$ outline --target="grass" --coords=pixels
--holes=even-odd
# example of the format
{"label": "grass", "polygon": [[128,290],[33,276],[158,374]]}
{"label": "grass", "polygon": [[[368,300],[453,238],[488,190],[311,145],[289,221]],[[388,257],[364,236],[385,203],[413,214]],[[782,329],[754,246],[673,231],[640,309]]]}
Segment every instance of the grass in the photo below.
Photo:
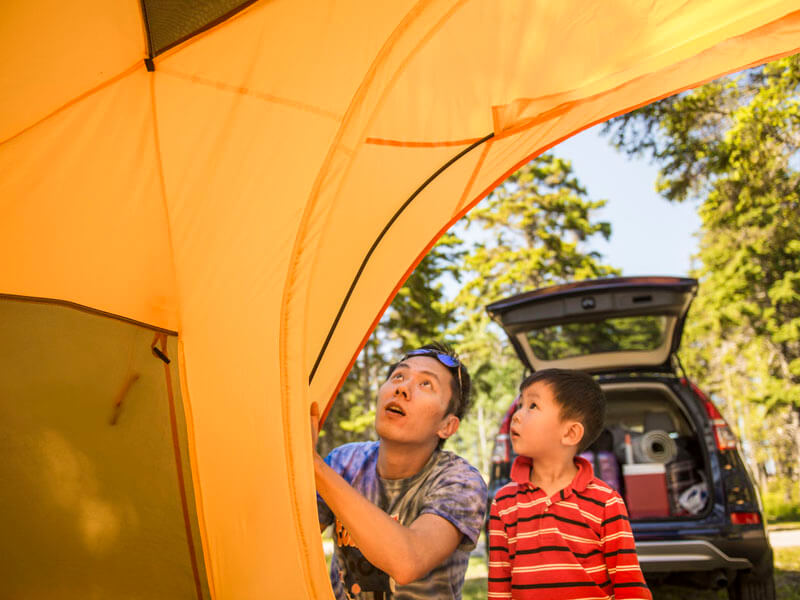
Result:
{"label": "grass", "polygon": [[774,477],[769,479],[766,489],[762,489],[762,497],[765,515],[767,522],[772,523],[791,521],[800,521],[800,492],[797,482],[785,477]]}
{"label": "grass", "polygon": [[778,600],[800,600],[800,547],[791,547],[787,548],[775,548],[776,590],[776,595]]}
{"label": "grass", "polygon": [[782,521],[767,522],[767,529],[770,531],[784,530],[791,529],[800,529],[800,521],[796,520],[788,520]]}
{"label": "grass", "polygon": [[462,600],[486,600],[487,596],[487,579],[485,577],[466,580],[462,590]]}
{"label": "grass", "polygon": [[[800,600],[800,547],[775,548],[775,568],[776,596],[778,600]],[[711,591],[707,590],[701,591],[684,587],[662,585],[652,589],[654,600],[686,600],[687,596],[694,600],[727,600],[728,596],[726,590]],[[469,567],[467,572],[468,576],[462,591],[463,600],[478,600],[487,598],[487,581],[485,575],[480,576],[477,563],[473,566],[473,559],[484,560],[480,557],[471,557]]]}

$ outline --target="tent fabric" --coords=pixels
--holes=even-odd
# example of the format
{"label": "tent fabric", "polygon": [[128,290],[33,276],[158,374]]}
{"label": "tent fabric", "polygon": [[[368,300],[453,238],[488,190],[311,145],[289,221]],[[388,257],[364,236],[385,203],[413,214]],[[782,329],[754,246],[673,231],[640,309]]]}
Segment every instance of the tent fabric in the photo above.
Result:
{"label": "tent fabric", "polygon": [[151,351],[153,343],[166,358],[177,356],[177,337],[69,306],[0,297],[0,452],[5,459],[0,462],[0,526],[4,532],[3,559],[0,564],[4,598],[90,598],[103,589],[105,597],[140,597],[209,598],[196,512],[179,384],[168,390],[168,382],[179,382],[178,361],[165,362]]}
{"label": "tent fabric", "polygon": [[[9,59],[0,65],[0,256],[0,294],[15,307],[59,303],[21,319],[15,310],[3,313],[0,346],[13,339],[13,348],[30,344],[24,330],[45,322],[50,312],[75,311],[105,322],[110,314],[126,320],[125,325],[168,336],[181,419],[176,424],[189,490],[183,511],[178,476],[173,469],[174,494],[149,508],[153,520],[128,519],[104,551],[129,562],[146,546],[152,560],[178,561],[170,576],[153,580],[146,597],[174,597],[175,586],[209,598],[331,597],[317,525],[308,430],[308,405],[329,403],[363,342],[402,281],[438,235],[520,165],[578,131],[658,98],[800,49],[800,12],[790,0],[560,2],[472,0],[429,0],[389,2],[287,0],[205,3],[202,18],[181,11],[196,3],[145,1],[147,15],[161,12],[177,22],[152,49],[140,2],[34,0],[2,7],[0,49]],[[56,433],[86,447],[92,468],[114,486],[113,457],[97,442],[111,426],[103,420],[75,425],[56,419],[64,406],[73,407],[73,418],[111,404],[125,384],[126,339],[65,318],[50,323],[60,335],[104,350],[106,379],[95,377],[100,362],[75,360],[68,382],[31,387],[31,398],[44,412],[23,412],[4,389],[1,410],[21,424],[8,434],[14,447],[47,448],[44,424],[57,422]],[[129,580],[56,560],[51,549],[67,536],[75,557],[89,556],[79,532],[62,522],[37,543],[20,544],[32,564],[41,559],[49,578],[112,596]],[[22,494],[3,496],[4,510],[19,520],[18,532],[35,525],[57,492],[41,462],[34,461],[36,500]],[[124,460],[175,465],[173,446],[145,436]],[[42,352],[31,380],[59,371],[63,354]],[[195,529],[202,586],[194,584],[187,535]],[[165,433],[164,391],[153,383],[152,396],[163,400],[149,417]],[[25,598],[38,596],[33,579],[11,572]],[[98,384],[85,399],[70,392],[69,381]],[[134,354],[155,361],[144,333]],[[127,505],[144,507],[140,493],[122,488]],[[14,360],[0,367],[3,379],[15,376]],[[3,540],[4,556],[22,534]],[[22,480],[22,461],[8,476]]]}

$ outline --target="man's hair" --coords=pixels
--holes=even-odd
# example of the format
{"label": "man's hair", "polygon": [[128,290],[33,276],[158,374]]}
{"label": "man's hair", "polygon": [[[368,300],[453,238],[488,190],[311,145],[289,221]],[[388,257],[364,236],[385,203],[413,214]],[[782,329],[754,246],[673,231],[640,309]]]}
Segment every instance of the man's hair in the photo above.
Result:
{"label": "man's hair", "polygon": [[[461,361],[455,351],[449,345],[439,342],[431,342],[408,352],[415,352],[421,350],[430,351],[431,357],[437,360],[435,353],[447,354],[458,362],[458,367],[450,367],[439,361],[448,371],[451,376],[450,386],[451,396],[445,415],[453,414],[462,421],[470,406],[471,400],[471,380],[467,368]],[[387,376],[387,381],[399,364],[409,356],[406,352],[400,361],[390,365]],[[446,440],[440,440],[439,447],[443,445]]]}
{"label": "man's hair", "polygon": [[561,369],[548,369],[535,372],[525,378],[520,385],[520,395],[527,388],[537,382],[543,382],[549,385],[555,399],[560,407],[561,419],[577,420],[584,425],[584,434],[578,445],[576,454],[583,452],[595,441],[602,431],[605,423],[606,409],[606,402],[605,397],[599,385],[591,375],[580,371]]}

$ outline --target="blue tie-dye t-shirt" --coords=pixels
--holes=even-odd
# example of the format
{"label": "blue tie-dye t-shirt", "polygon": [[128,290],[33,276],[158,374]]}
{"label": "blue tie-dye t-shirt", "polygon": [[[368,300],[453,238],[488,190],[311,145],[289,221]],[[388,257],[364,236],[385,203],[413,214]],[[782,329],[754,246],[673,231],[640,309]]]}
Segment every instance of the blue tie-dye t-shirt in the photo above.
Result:
{"label": "blue tie-dye t-shirt", "polygon": [[331,581],[337,600],[371,600],[375,597],[409,600],[436,598],[460,599],[469,553],[475,547],[484,521],[487,502],[487,488],[479,472],[463,459],[448,451],[436,450],[420,472],[408,479],[386,480],[377,475],[378,442],[348,444],[335,449],[324,460],[360,493],[402,524],[408,526],[423,513],[435,514],[449,521],[463,534],[461,542],[455,552],[426,576],[410,584],[399,586],[385,573],[368,562],[354,545],[345,529],[318,494],[319,522],[326,526],[334,524],[334,554],[331,565]]}

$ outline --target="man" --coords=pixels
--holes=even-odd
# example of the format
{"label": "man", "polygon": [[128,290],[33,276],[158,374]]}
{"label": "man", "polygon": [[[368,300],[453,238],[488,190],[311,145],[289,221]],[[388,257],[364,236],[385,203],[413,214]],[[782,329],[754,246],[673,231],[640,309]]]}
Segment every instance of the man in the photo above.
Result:
{"label": "man", "polygon": [[[353,443],[334,449],[324,461],[315,451],[315,474],[321,530],[334,523],[335,552],[331,566],[331,581],[338,600],[448,598],[460,599],[469,553],[475,546],[485,517],[487,490],[480,473],[463,459],[441,448],[447,438],[456,432],[469,403],[470,374],[448,347],[434,343],[410,352],[389,369],[389,377],[379,390],[375,424],[379,442]],[[316,406],[312,407],[312,433],[315,446],[320,418]]]}

